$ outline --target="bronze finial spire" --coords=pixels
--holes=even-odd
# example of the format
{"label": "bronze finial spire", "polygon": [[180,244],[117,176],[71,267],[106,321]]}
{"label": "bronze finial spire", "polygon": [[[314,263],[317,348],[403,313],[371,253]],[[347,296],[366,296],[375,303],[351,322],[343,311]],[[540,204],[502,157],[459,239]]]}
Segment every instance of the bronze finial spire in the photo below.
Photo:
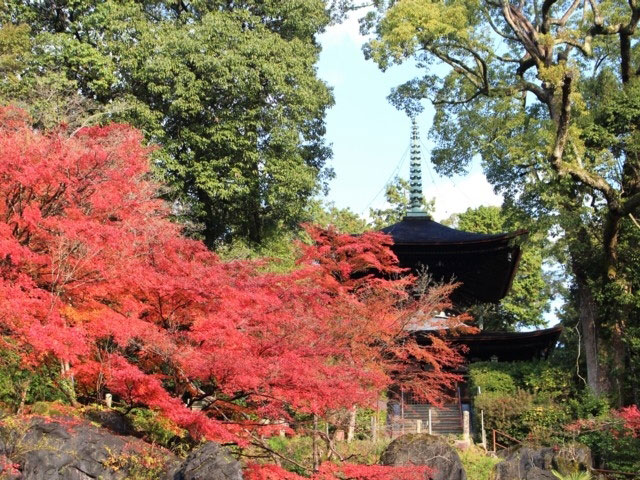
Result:
{"label": "bronze finial spire", "polygon": [[406,217],[426,217],[430,216],[422,209],[422,200],[423,196],[422,187],[422,180],[421,157],[419,132],[416,119],[412,116],[412,125],[410,151],[410,173],[409,177],[410,189],[410,201],[409,210]]}

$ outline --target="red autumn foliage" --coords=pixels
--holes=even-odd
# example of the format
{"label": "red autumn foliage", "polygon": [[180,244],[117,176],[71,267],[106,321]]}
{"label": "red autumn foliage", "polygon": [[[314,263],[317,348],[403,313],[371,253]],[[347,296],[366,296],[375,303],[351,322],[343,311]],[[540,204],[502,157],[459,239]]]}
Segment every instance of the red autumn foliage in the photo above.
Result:
{"label": "red autumn foliage", "polygon": [[[128,406],[143,405],[155,409],[197,437],[241,444],[265,426],[263,420],[286,419],[291,411],[322,414],[329,410],[372,403],[393,378],[401,379],[420,396],[436,402],[458,378],[447,370],[460,364],[462,356],[437,334],[429,347],[419,348],[405,329],[410,322],[445,308],[452,286],[433,287],[418,299],[406,293],[416,279],[401,274],[390,248],[390,238],[375,232],[355,237],[308,227],[315,244],[305,247],[298,270],[285,274],[266,274],[250,262],[223,263],[200,242],[182,237],[179,226],[168,220],[169,209],[155,195],[157,186],[149,180],[148,151],[139,132],[125,125],[84,128],[70,136],[64,129],[49,133],[34,131],[18,109],[1,109],[0,116],[0,322],[2,347],[19,351],[26,365],[57,364],[76,390],[66,389],[71,401],[99,399],[109,391],[117,401]],[[342,468],[351,479],[363,477]],[[201,411],[187,408],[198,400]]]}
{"label": "red autumn foliage", "polygon": [[621,408],[617,410],[611,410],[609,417],[579,419],[569,424],[564,427],[570,432],[576,433],[591,432],[610,432],[615,438],[628,437],[633,437],[640,438],[640,411],[637,405],[630,406]]}
{"label": "red autumn foliage", "polygon": [[617,412],[617,416],[623,420],[625,428],[629,429],[632,433],[633,436],[637,438],[640,437],[640,411],[637,405],[630,405],[632,406],[625,407],[621,409]]}
{"label": "red autumn foliage", "polygon": [[275,465],[250,465],[245,471],[245,477],[249,480],[304,480],[308,478],[312,480],[424,480],[430,478],[434,472],[431,468],[424,466],[393,467],[374,465],[362,465],[346,464],[338,465],[327,462],[321,465],[318,471],[310,477],[304,477],[287,471]]}

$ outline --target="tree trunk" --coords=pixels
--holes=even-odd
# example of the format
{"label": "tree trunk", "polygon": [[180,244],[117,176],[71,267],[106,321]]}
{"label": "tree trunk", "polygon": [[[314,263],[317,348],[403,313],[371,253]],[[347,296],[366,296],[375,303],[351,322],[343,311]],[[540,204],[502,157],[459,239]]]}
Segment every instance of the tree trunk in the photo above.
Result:
{"label": "tree trunk", "polygon": [[356,406],[353,406],[350,411],[349,414],[349,422],[347,434],[347,443],[351,443],[354,439],[355,435],[357,410]]}
{"label": "tree trunk", "polygon": [[578,307],[580,327],[582,334],[583,349],[586,361],[587,369],[587,382],[593,394],[597,396],[609,394],[611,387],[606,370],[602,365],[602,360],[599,355],[598,349],[600,342],[600,338],[597,317],[597,307],[590,286],[588,285],[586,277],[574,260],[573,267],[578,293]]}
{"label": "tree trunk", "polygon": [[27,379],[22,382],[20,386],[20,402],[16,414],[20,415],[23,413],[29,388],[30,387],[31,379]]}
{"label": "tree trunk", "polygon": [[66,396],[73,407],[79,407],[80,405],[76,397],[74,377],[70,373],[70,365],[68,361],[60,361],[61,369],[61,378],[60,383],[61,389]]}
{"label": "tree trunk", "polygon": [[313,423],[312,446],[312,453],[313,471],[316,472],[319,470],[320,462],[319,448],[318,441],[318,418],[315,413],[313,416]]}
{"label": "tree trunk", "polygon": [[609,388],[606,381],[603,377],[598,354],[598,335],[596,321],[596,307],[589,287],[582,282],[578,281],[578,298],[579,318],[585,357],[587,368],[587,382],[593,394],[599,396],[608,392]]}

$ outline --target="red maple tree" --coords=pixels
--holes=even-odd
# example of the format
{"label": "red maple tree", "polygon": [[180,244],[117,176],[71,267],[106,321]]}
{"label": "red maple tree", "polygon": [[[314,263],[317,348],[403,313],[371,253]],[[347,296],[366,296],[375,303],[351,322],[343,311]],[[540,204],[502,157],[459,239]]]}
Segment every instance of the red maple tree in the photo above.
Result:
{"label": "red maple tree", "polygon": [[322,414],[330,410],[371,403],[396,377],[423,398],[436,402],[458,379],[449,370],[462,362],[460,354],[437,333],[428,347],[419,347],[405,328],[411,320],[446,308],[452,286],[433,287],[421,296],[408,294],[417,280],[400,269],[390,247],[390,238],[376,232],[354,237],[308,226],[314,245],[304,246],[298,269],[286,274],[263,273],[255,262],[222,262],[199,241],[182,237],[179,226],[169,221],[168,207],[156,197],[157,186],[149,179],[148,152],[138,131],[123,125],[84,128],[70,135],[65,129],[46,133],[31,129],[22,111],[7,108],[0,110],[0,322],[2,347],[19,352],[26,365],[50,364],[60,366],[62,388],[72,402],[100,400],[107,391],[125,406],[143,405],[156,410],[197,436],[219,441],[244,443],[254,431],[267,430],[264,419],[286,419],[291,411]]}
{"label": "red maple tree", "polygon": [[640,410],[637,405],[629,405],[631,406],[624,407],[619,410],[615,415],[623,420],[625,428],[627,428],[632,434],[636,438],[640,437]]}

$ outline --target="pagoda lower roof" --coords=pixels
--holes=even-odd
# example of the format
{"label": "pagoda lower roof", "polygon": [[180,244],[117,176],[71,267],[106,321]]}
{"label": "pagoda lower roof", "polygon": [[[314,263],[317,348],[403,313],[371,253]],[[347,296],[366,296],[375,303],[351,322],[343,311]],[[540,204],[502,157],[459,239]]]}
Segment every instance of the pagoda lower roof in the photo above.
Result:
{"label": "pagoda lower roof", "polygon": [[410,268],[415,272],[420,272],[426,267],[428,273],[437,281],[455,281],[461,284],[452,295],[452,299],[459,307],[481,302],[497,302],[508,294],[520,257],[520,249],[517,240],[528,232],[521,230],[509,233],[493,234],[482,234],[462,231],[447,227],[434,221],[429,217],[407,217],[402,221],[381,230],[391,236],[394,242],[392,248],[402,267]]}
{"label": "pagoda lower roof", "polygon": [[[563,329],[560,324],[553,327],[534,331],[506,332],[482,331],[475,334],[451,335],[447,337],[452,343],[468,347],[465,355],[471,362],[478,361],[491,361],[493,356],[497,361],[526,361],[538,359],[546,359],[555,346]],[[414,333],[419,343],[428,342],[433,332],[427,330]]]}

